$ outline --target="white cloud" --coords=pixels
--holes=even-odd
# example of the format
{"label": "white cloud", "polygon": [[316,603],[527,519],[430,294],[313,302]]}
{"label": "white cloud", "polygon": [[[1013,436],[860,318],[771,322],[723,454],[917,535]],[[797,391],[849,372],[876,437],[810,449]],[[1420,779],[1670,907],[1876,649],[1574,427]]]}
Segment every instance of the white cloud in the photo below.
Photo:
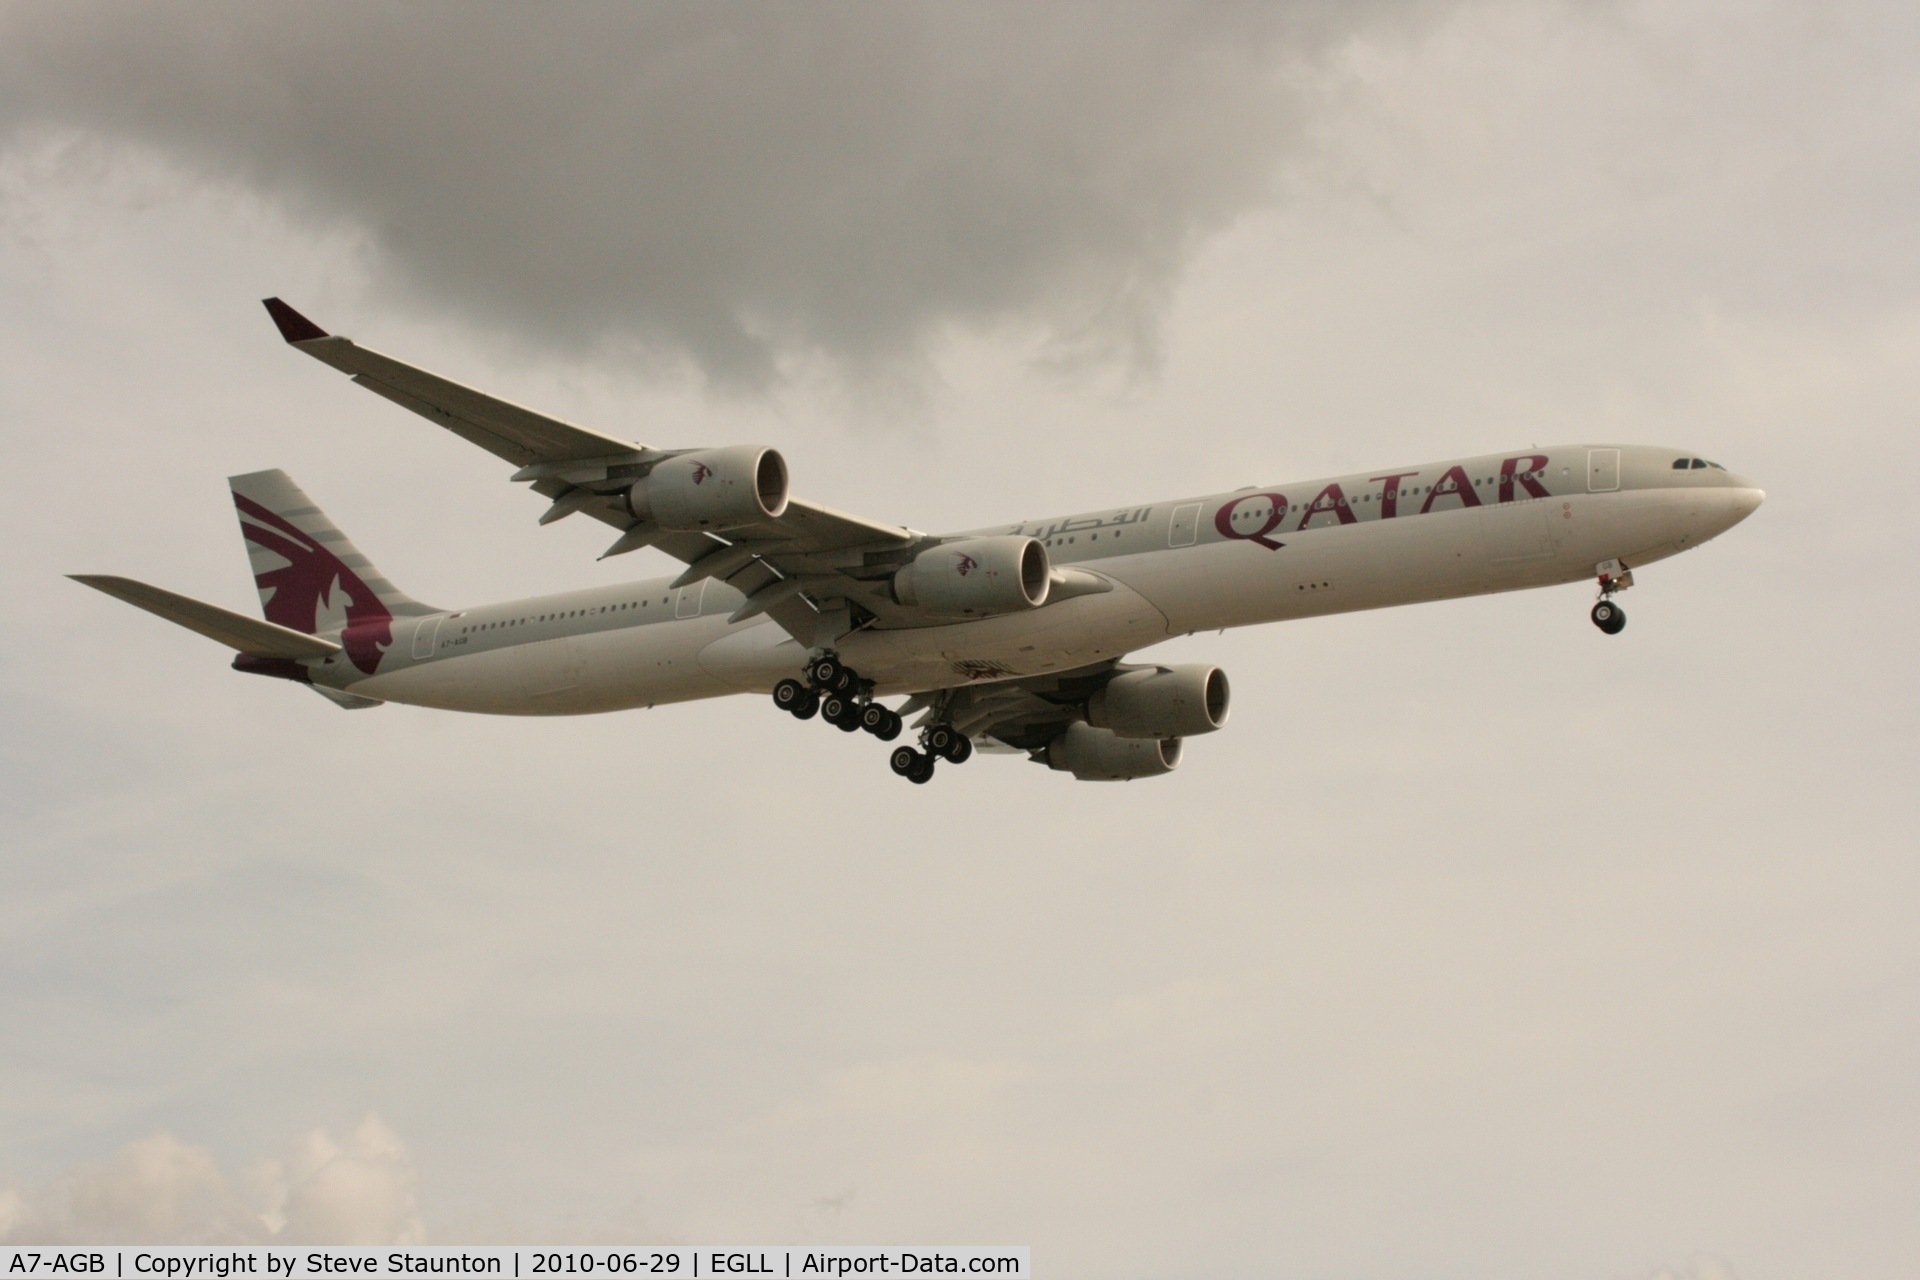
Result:
{"label": "white cloud", "polygon": [[416,1175],[402,1142],[377,1116],[369,1114],[343,1142],[318,1129],[299,1137],[285,1157],[263,1160],[238,1177],[225,1174],[212,1152],[163,1131],[130,1143],[103,1163],[77,1166],[39,1187],[17,1184],[0,1191],[0,1244],[180,1244],[317,1243],[347,1245],[414,1244],[425,1239],[414,1194]]}

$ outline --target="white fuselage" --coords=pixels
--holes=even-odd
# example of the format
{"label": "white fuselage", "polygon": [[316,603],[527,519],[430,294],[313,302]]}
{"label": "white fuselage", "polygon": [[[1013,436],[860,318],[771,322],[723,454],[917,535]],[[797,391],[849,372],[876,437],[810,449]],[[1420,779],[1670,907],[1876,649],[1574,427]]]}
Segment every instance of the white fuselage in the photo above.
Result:
{"label": "white fuselage", "polygon": [[[1112,588],[1053,601],[1033,610],[937,625],[872,625],[841,637],[833,647],[884,696],[1064,671],[1113,659],[1176,634],[1592,579],[1606,560],[1636,568],[1706,541],[1752,513],[1764,496],[1757,487],[1716,467],[1673,469],[1681,450],[1581,445],[1524,451],[1256,489],[975,531],[984,534],[1023,534],[1042,540],[1055,567],[1085,571]],[[311,664],[314,682],[380,700],[491,714],[582,714],[765,690],[802,670],[809,650],[766,616],[728,623],[743,596],[711,579],[678,589],[662,578],[394,621],[391,646],[371,677],[341,659]]]}

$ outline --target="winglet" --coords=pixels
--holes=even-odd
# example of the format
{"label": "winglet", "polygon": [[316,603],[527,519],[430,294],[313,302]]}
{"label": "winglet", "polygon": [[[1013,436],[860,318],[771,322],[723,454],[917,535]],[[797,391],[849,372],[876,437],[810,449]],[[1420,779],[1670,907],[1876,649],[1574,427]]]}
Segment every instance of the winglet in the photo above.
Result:
{"label": "winglet", "polygon": [[325,331],[276,296],[262,301],[285,341],[291,344],[329,337]]}

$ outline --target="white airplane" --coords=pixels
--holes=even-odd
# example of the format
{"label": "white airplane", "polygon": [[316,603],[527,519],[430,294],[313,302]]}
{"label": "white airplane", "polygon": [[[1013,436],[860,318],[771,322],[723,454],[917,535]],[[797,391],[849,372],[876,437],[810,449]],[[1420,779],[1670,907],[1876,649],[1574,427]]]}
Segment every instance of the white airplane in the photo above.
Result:
{"label": "white airplane", "polygon": [[1626,624],[1614,595],[1633,584],[1633,570],[1700,544],[1743,520],[1764,501],[1759,487],[1683,449],[1581,444],[1466,458],[934,535],[847,514],[790,496],[787,463],[773,448],[660,449],[606,436],[494,398],[328,334],[277,298],[264,303],[288,343],[517,467],[512,476],[549,500],[541,525],[581,511],[619,531],[602,558],[652,546],[688,565],[679,575],[450,611],[418,602],[391,584],[283,471],[229,479],[266,621],[115,576],[75,575],[77,580],[236,649],[235,670],[301,682],[347,709],[397,703],[493,714],[570,716],[744,693],[770,694],[780,710],[893,742],[916,712],[919,744],[892,750],[892,770],[919,784],[980,748],[1016,753],[1088,781],[1163,775],[1178,766],[1184,738],[1221,729],[1229,713],[1229,681],[1215,666],[1126,663],[1125,655],[1171,637],[1205,630],[1597,579],[1592,622],[1611,636]]}

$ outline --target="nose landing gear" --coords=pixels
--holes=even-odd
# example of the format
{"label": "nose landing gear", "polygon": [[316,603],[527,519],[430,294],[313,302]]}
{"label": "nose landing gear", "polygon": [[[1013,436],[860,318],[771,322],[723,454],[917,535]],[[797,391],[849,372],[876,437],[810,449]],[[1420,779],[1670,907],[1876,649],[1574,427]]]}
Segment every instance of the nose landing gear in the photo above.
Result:
{"label": "nose landing gear", "polygon": [[1624,629],[1627,620],[1624,611],[1612,600],[1615,593],[1633,586],[1632,572],[1618,560],[1607,560],[1596,566],[1599,588],[1599,599],[1590,612],[1591,621],[1606,635],[1616,635]]}

